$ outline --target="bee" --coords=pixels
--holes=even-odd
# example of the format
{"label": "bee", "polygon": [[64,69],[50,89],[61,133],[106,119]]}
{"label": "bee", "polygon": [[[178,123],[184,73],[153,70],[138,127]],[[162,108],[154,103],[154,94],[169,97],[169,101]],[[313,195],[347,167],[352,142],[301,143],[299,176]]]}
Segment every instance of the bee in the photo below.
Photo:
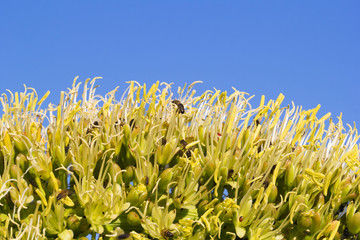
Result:
{"label": "bee", "polygon": [[148,185],[149,183],[149,177],[147,175],[145,178],[145,185]]}
{"label": "bee", "polygon": [[168,238],[172,238],[173,237],[173,233],[167,229],[165,229],[161,231],[161,235],[166,239]]}
{"label": "bee", "polygon": [[117,239],[126,239],[130,237],[130,234],[126,233],[122,234],[121,234],[117,236]]}
{"label": "bee", "polygon": [[186,155],[189,159],[191,156],[191,151],[189,150],[186,151]]}
{"label": "bee", "polygon": [[184,140],[180,140],[180,144],[185,148],[187,146],[187,142]]}
{"label": "bee", "polygon": [[233,169],[229,169],[228,172],[228,178],[231,178],[231,180],[234,173],[234,170]]}
{"label": "bee", "polygon": [[265,190],[269,185],[269,181],[267,180],[265,180],[263,184]]}
{"label": "bee", "polygon": [[176,154],[178,156],[183,156],[184,153],[183,150],[180,149]]}
{"label": "bee", "polygon": [[177,105],[178,109],[177,108],[177,112],[183,114],[185,113],[185,109],[183,105],[179,100],[176,99],[171,102],[176,105]]}
{"label": "bee", "polygon": [[72,194],[74,192],[69,191],[71,190],[65,189],[61,191],[57,196],[57,201],[61,200],[62,199],[67,197],[67,196]]}
{"label": "bee", "polygon": [[67,154],[69,150],[69,145],[68,143],[65,147],[65,154]]}

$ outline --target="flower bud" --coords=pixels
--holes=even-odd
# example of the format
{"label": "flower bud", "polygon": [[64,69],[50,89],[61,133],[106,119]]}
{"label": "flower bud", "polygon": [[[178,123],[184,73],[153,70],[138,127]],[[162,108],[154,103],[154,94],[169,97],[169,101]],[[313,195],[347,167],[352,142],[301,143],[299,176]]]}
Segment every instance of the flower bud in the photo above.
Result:
{"label": "flower bud", "polygon": [[354,234],[358,234],[360,231],[360,212],[356,212],[354,215],[347,220],[347,227],[350,233]]}
{"label": "flower bud", "polygon": [[139,215],[134,211],[132,211],[128,213],[127,216],[127,221],[130,225],[135,226],[139,225],[141,224],[141,220]]}
{"label": "flower bud", "polygon": [[215,165],[213,161],[209,160],[208,160],[207,164],[206,162],[205,172],[207,176],[207,178],[208,178],[213,175],[213,174],[215,170]]}
{"label": "flower bud", "polygon": [[114,163],[112,163],[111,167],[110,172],[112,176],[112,178],[115,178],[116,175],[116,177],[115,182],[119,184],[121,183],[121,175],[120,173],[121,169],[118,164]]}
{"label": "flower bud", "polygon": [[304,212],[300,214],[297,219],[297,224],[303,229],[309,229],[312,224],[312,218],[310,214],[308,213],[310,212]]}
{"label": "flower bud", "polygon": [[73,231],[71,230],[64,230],[64,231],[58,234],[59,239],[62,240],[72,240],[74,236]]}
{"label": "flower bud", "polygon": [[28,162],[29,162],[27,158],[26,158],[24,154],[20,153],[16,156],[16,162],[20,164],[19,165],[22,171],[26,171],[28,167]]}
{"label": "flower bud", "polygon": [[159,177],[160,179],[158,187],[158,193],[160,194],[166,191],[167,189],[167,187],[171,180],[173,175],[172,171],[174,170],[171,168],[167,168],[161,173]]}
{"label": "flower bud", "polygon": [[226,167],[221,167],[220,170],[220,176],[222,177],[221,181],[224,182],[226,182],[228,178],[228,168]]}
{"label": "flower bud", "polygon": [[123,181],[127,184],[129,184],[132,180],[133,182],[134,176],[134,166],[129,166],[125,169],[127,170],[123,173],[122,172]]}
{"label": "flower bud", "polygon": [[319,229],[320,231],[321,223],[321,217],[319,212],[314,212],[312,218],[312,224],[310,228],[311,233],[314,233],[318,231]]}
{"label": "flower bud", "polygon": [[78,230],[81,225],[81,218],[74,215],[70,216],[69,216],[66,221],[67,223],[68,228],[73,231],[74,231],[74,232]]}
{"label": "flower bud", "polygon": [[316,206],[317,208],[321,208],[321,205],[322,207],[325,203],[325,198],[323,194],[321,193],[319,193],[317,197],[317,201]]}
{"label": "flower bud", "polygon": [[277,185],[272,185],[272,189],[268,197],[268,202],[271,203],[275,202],[276,199],[278,194],[278,190],[276,186]]}
{"label": "flower bud", "polygon": [[174,146],[173,142],[175,141],[170,141],[172,142],[167,142],[163,148],[162,151],[161,155],[159,155],[157,159],[158,163],[158,164],[163,166],[167,164],[171,161],[172,157],[171,155],[173,151]]}
{"label": "flower bud", "polygon": [[276,209],[274,203],[268,203],[262,212],[262,216],[264,216],[266,214],[270,214],[270,218],[271,217],[275,216],[276,212]]}
{"label": "flower bud", "polygon": [[12,165],[10,168],[10,174],[11,178],[16,179],[21,176],[22,176],[23,172],[17,165]]}
{"label": "flower bud", "polygon": [[131,203],[132,206],[138,206],[146,200],[148,194],[146,186],[143,184],[138,184],[137,186],[130,191],[127,197],[127,201]]}
{"label": "flower bud", "polygon": [[287,187],[291,188],[294,186],[295,176],[296,178],[295,173],[295,168],[293,164],[294,163],[290,163],[286,169],[285,174],[285,183]]}

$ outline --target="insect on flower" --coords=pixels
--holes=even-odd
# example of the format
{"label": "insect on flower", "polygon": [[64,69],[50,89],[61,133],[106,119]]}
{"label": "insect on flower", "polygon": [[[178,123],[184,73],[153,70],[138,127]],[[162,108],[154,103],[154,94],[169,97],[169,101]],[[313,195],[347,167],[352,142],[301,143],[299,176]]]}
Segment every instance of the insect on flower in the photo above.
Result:
{"label": "insect on flower", "polygon": [[62,199],[67,197],[67,196],[72,194],[73,192],[67,189],[62,190],[57,196],[57,199],[58,201]]}
{"label": "insect on flower", "polygon": [[168,238],[172,238],[173,237],[173,233],[169,230],[167,229],[165,229],[161,231],[161,235],[166,239]]}
{"label": "insect on flower", "polygon": [[185,148],[187,146],[187,142],[184,140],[180,140],[180,144]]}
{"label": "insect on flower", "polygon": [[130,234],[126,233],[118,235],[117,239],[126,239],[130,237]]}
{"label": "insect on flower", "polygon": [[177,105],[178,109],[177,108],[177,112],[183,114],[185,113],[185,109],[183,105],[179,100],[176,99],[171,102],[176,105]]}
{"label": "insect on flower", "polygon": [[229,169],[228,172],[228,178],[231,178],[231,180],[234,173],[234,170],[233,169]]}

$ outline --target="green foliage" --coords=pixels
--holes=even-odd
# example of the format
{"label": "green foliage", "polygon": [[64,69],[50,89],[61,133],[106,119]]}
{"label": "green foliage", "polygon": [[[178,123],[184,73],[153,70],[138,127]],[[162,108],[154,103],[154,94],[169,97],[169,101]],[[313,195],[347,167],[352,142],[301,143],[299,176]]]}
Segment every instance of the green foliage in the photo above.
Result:
{"label": "green foliage", "polygon": [[252,109],[246,94],[235,90],[231,95],[217,90],[207,91],[200,96],[195,96],[194,83],[178,89],[179,98],[174,97],[169,84],[156,82],[149,90],[135,82],[131,82],[119,101],[115,97],[116,89],[105,96],[95,95],[95,79],[86,81],[81,99],[78,95],[80,85],[75,81],[69,92],[61,92],[60,103],[56,106],[51,104],[45,109],[40,107],[48,93],[40,101],[34,89],[27,88],[24,93],[4,94],[0,98],[3,108],[0,126],[0,239],[82,239],[89,234],[99,233],[101,239],[291,239],[354,239],[360,231],[359,194],[359,178],[356,174],[359,160],[357,128],[344,129],[341,118],[335,124],[328,114],[319,119],[315,116],[320,107],[305,111],[295,106],[280,107],[284,95],[266,103],[263,96],[259,107]]}

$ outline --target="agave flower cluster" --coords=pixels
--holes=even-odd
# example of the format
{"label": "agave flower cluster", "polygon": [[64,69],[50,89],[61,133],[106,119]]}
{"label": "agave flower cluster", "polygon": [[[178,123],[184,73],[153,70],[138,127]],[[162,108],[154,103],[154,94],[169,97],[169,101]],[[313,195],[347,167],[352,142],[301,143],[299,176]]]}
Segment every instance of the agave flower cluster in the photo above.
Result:
{"label": "agave flower cluster", "polygon": [[83,92],[79,97],[80,82],[73,85],[67,92],[61,92],[60,102],[45,109],[40,107],[48,94],[39,100],[35,90],[26,87],[24,93],[4,94],[0,98],[3,109],[0,126],[0,239],[84,239],[89,234],[100,234],[101,239],[338,239],[356,239],[360,230],[359,178],[357,174],[359,158],[357,129],[353,127],[344,128],[340,117],[336,123],[327,115],[317,118],[319,108],[304,110],[296,105],[281,107],[284,95],[267,102],[263,96],[259,106],[252,109],[246,94],[236,90],[230,95],[215,89],[197,96],[192,84],[178,89],[178,95],[174,97],[169,84],[157,82],[147,90],[146,86],[130,81],[129,86],[120,99],[115,98],[116,89],[105,96],[95,95],[94,79],[85,81]]}

